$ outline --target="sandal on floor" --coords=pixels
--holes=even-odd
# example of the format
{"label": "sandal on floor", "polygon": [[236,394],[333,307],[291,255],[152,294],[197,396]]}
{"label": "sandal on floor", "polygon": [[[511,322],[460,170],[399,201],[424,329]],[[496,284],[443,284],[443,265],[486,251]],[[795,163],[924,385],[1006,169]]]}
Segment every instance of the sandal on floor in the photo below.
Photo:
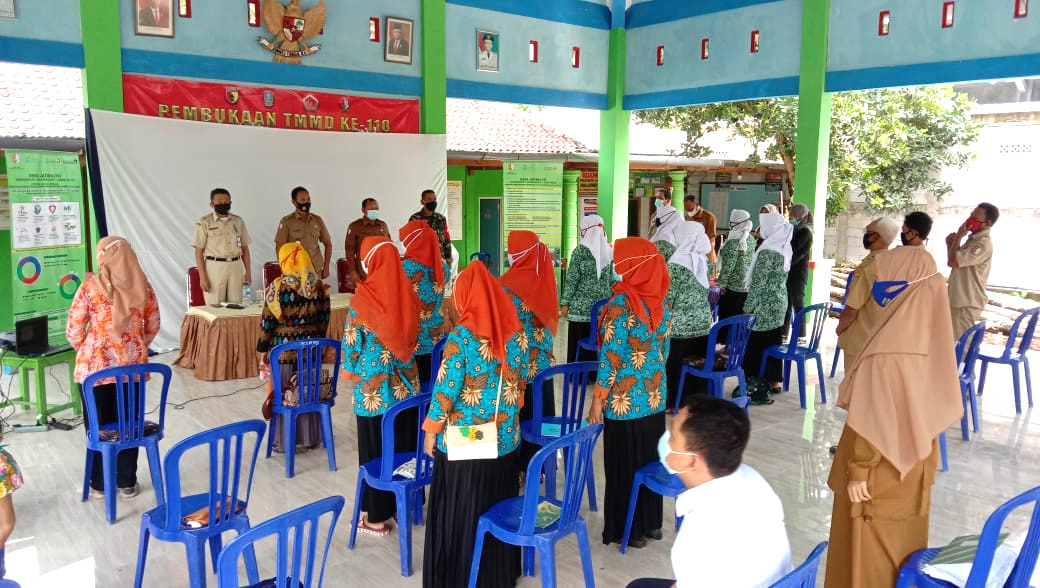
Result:
{"label": "sandal on floor", "polygon": [[386,536],[390,533],[391,527],[386,524],[381,528],[376,528],[369,525],[367,521],[367,517],[362,517],[358,525],[357,531],[362,533],[380,537]]}

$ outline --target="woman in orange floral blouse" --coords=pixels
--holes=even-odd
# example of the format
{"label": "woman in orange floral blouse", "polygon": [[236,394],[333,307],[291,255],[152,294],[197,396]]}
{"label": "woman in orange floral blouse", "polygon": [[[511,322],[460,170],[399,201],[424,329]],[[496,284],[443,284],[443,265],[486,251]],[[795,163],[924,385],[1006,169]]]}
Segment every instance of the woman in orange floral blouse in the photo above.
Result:
{"label": "woman in orange floral blouse", "polygon": [[[91,373],[106,368],[148,362],[147,349],[160,327],[160,315],[156,296],[129,243],[123,237],[109,236],[98,241],[96,257],[98,272],[83,283],[75,294],[68,317],[66,337],[77,352],[75,367],[75,380],[80,384]],[[139,492],[136,475],[138,448],[121,451],[117,459],[117,486],[122,497],[131,498]],[[102,380],[92,391],[83,390],[83,394],[93,393],[100,423],[110,423],[119,419],[114,379]],[[94,455],[90,497],[104,498],[101,455]]]}

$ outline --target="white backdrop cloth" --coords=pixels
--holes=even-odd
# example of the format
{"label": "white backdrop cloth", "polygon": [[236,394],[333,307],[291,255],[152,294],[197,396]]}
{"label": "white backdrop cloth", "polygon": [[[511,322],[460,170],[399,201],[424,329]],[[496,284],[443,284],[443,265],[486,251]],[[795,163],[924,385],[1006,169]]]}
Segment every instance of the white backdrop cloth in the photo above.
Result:
{"label": "white backdrop cloth", "polygon": [[[232,196],[232,212],[243,217],[251,237],[252,288],[262,287],[262,263],[275,260],[274,236],[280,218],[293,211],[290,195],[293,186],[305,186],[311,195],[312,211],[324,218],[333,240],[333,260],[343,257],[346,226],[361,216],[360,203],[366,197],[376,197],[395,242],[398,229],[418,210],[421,191],[431,187],[439,196],[439,212],[447,214],[445,135],[346,133],[273,129],[175,120],[94,110],[92,114],[98,147],[108,233],[128,238],[158,296],[162,320],[153,348],[165,350],[178,347],[181,322],[186,311],[186,270],[196,264],[191,239],[196,221],[209,211],[209,191],[217,186],[228,189]],[[335,284],[335,267],[328,282]]]}

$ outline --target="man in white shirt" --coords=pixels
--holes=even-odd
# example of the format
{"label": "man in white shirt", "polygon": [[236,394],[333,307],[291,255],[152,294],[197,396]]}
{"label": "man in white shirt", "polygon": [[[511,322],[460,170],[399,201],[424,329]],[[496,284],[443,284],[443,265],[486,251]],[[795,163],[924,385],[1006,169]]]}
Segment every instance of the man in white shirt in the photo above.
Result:
{"label": "man in white shirt", "polygon": [[676,500],[676,515],[684,517],[671,552],[671,560],[676,580],[643,578],[631,582],[627,588],[747,588],[768,587],[792,569],[789,543],[785,527],[782,503],[767,481],[751,467],[740,463],[749,438],[750,426],[746,413],[731,401],[704,397],[694,397],[674,418],[670,429],[662,438],[658,451],[665,468],[677,475],[687,489]]}

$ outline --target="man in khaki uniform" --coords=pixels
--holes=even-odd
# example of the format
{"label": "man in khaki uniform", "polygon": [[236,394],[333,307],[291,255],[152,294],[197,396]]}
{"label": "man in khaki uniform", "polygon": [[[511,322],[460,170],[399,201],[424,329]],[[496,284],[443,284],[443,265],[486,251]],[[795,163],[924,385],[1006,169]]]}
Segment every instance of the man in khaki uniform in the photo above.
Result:
{"label": "man in khaki uniform", "polygon": [[250,238],[243,219],[230,213],[231,201],[230,193],[221,187],[211,190],[210,205],[213,211],[197,221],[191,243],[195,250],[196,264],[199,269],[201,286],[207,305],[218,305],[222,302],[242,303],[242,286],[251,282],[250,254],[249,250]]}
{"label": "man in khaki uniform", "polygon": [[[314,269],[323,280],[329,276],[332,251],[331,237],[323,220],[320,216],[310,213],[311,199],[308,191],[302,187],[297,187],[292,190],[291,199],[297,211],[283,217],[279,223],[275,238],[275,249],[276,255],[284,243],[299,242],[309,255]],[[324,254],[321,250],[324,245]]]}
{"label": "man in khaki uniform", "polygon": [[877,275],[874,266],[877,253],[887,251],[900,233],[900,224],[891,218],[883,217],[873,221],[864,230],[863,245],[869,252],[856,269],[850,284],[845,303],[845,308],[840,315],[837,328],[838,342],[845,355],[844,364],[847,370],[851,368],[877,326],[880,308],[872,297],[872,287]]}
{"label": "man in khaki uniform", "polygon": [[385,222],[379,219],[380,210],[378,202],[373,198],[365,198],[362,202],[362,217],[354,221],[348,226],[345,241],[345,256],[351,269],[351,274],[355,283],[368,277],[362,268],[359,254],[363,239],[370,236],[378,236],[391,238],[388,227]]}
{"label": "man in khaki uniform", "polygon": [[[981,319],[982,312],[988,300],[986,291],[993,253],[993,247],[990,236],[990,230],[999,217],[999,210],[996,206],[983,202],[976,207],[967,221],[960,226],[956,232],[948,235],[946,239],[948,258],[948,265],[951,269],[948,285],[954,335],[959,338],[965,331]],[[965,236],[970,234],[969,238],[964,241]]]}

